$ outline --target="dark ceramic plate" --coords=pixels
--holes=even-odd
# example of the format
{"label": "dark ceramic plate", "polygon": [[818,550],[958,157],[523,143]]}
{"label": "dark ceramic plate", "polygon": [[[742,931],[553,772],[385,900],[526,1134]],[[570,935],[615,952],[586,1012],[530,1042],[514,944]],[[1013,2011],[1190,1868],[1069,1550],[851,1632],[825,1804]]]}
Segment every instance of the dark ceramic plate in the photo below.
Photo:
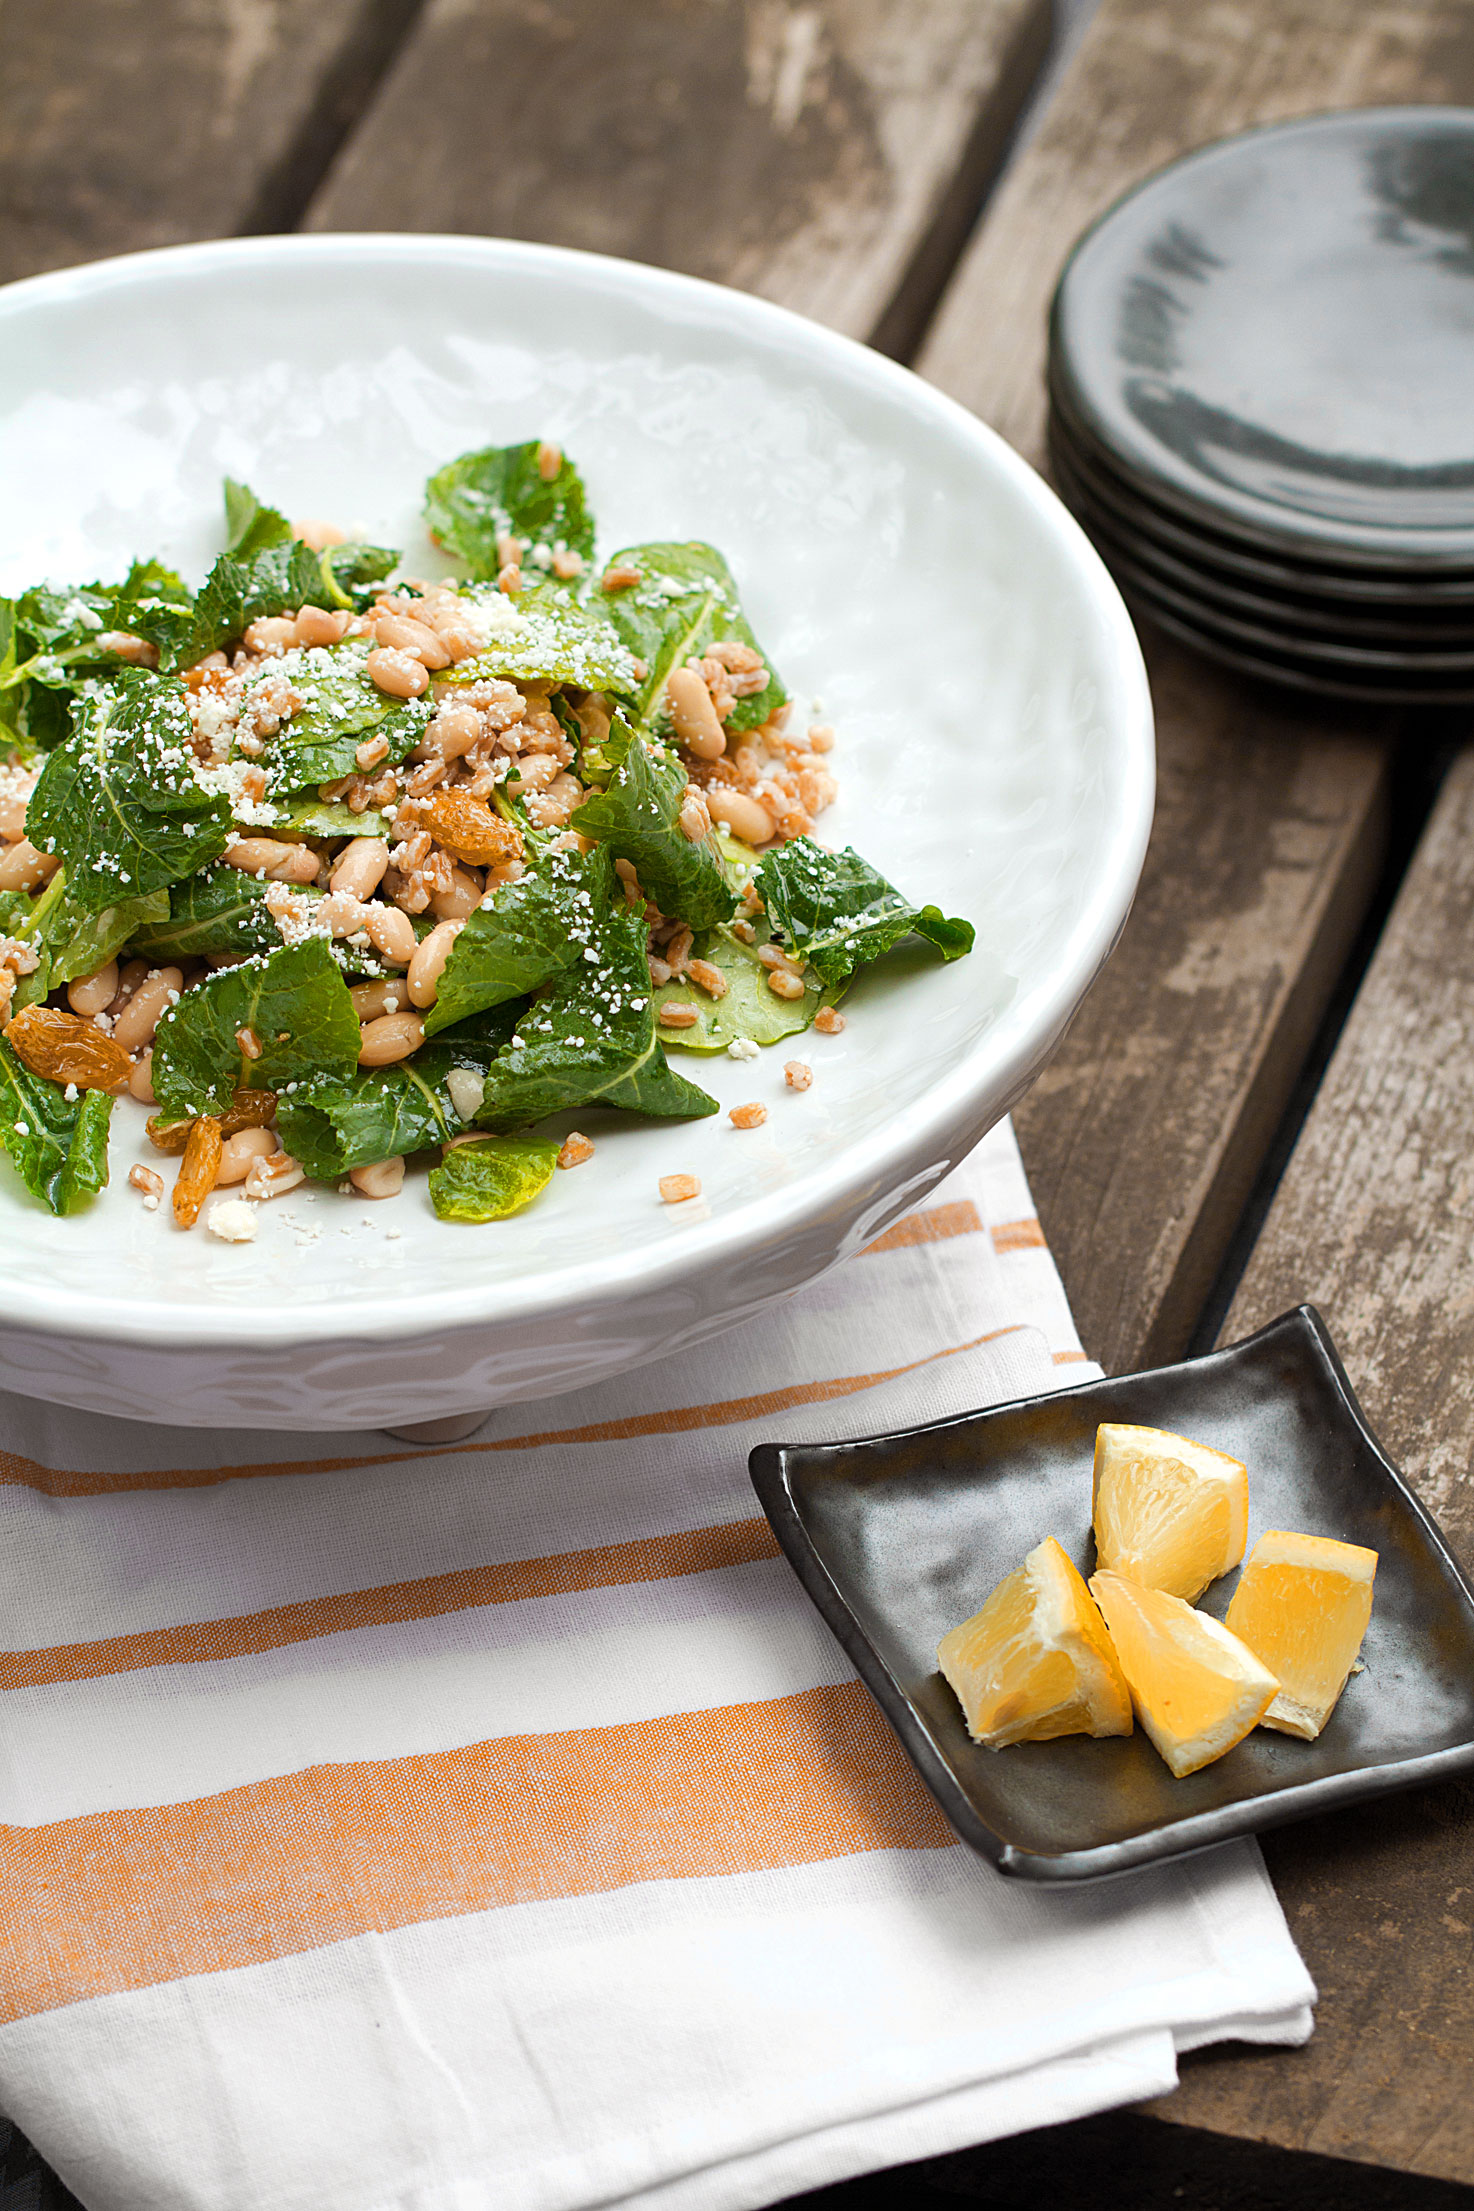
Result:
{"label": "dark ceramic plate", "polygon": [[1053,376],[1094,441],[1165,503],[1253,543],[1397,569],[1474,561],[1474,417],[1468,403],[1474,300],[1474,110],[1419,107],[1338,113],[1260,129],[1197,152],[1157,174],[1118,203],[1080,242],[1062,276],[1050,322]]}
{"label": "dark ceramic plate", "polygon": [[1416,602],[1345,598],[1319,593],[1307,576],[1284,581],[1286,572],[1250,575],[1222,563],[1200,533],[1162,531],[1135,506],[1103,486],[1100,471],[1091,469],[1055,415],[1051,417],[1048,441],[1051,473],[1061,494],[1092,535],[1106,538],[1163,579],[1287,633],[1412,651],[1465,649],[1474,660],[1474,577],[1465,587],[1465,599],[1431,598]]}
{"label": "dark ceramic plate", "polygon": [[[780,1544],[959,1837],[1008,1875],[1061,1882],[1122,1872],[1248,1833],[1474,1768],[1474,1594],[1435,1527],[1371,1435],[1320,1317],[1302,1306],[1243,1343],[1173,1368],[1097,1382],[879,1439],[826,1446],[763,1445],[750,1456],[752,1480]],[[1316,1743],[1258,1730],[1218,1763],[1176,1782],[1139,1728],[1130,1739],[1069,1738],[992,1753],[970,1743],[954,1696],[934,1666],[936,1645],[1044,1535],[1053,1534],[1087,1572],[1094,1429],[1104,1419],[1161,1426],[1235,1453],[1250,1467],[1250,1545],[1266,1526],[1308,1530],[1371,1546],[1381,1554],[1364,1662]],[[1238,1575],[1214,1584],[1203,1607],[1222,1617]]]}
{"label": "dark ceramic plate", "polygon": [[1474,566],[1396,573],[1370,566],[1327,565],[1315,557],[1314,549],[1284,549],[1281,557],[1216,531],[1207,517],[1191,517],[1154,499],[1120,472],[1111,455],[1098,449],[1070,413],[1061,394],[1051,386],[1050,436],[1063,444],[1071,464],[1095,497],[1137,532],[1192,559],[1257,586],[1292,592],[1337,606],[1369,606],[1399,614],[1422,611],[1457,615],[1474,612]]}
{"label": "dark ceramic plate", "polygon": [[1147,617],[1156,625],[1208,659],[1243,676],[1309,696],[1341,699],[1367,705],[1409,705],[1433,707],[1474,702],[1474,679],[1466,684],[1418,684],[1409,679],[1384,682],[1342,678],[1259,654],[1221,640],[1200,624],[1182,618],[1116,575],[1133,614]]}

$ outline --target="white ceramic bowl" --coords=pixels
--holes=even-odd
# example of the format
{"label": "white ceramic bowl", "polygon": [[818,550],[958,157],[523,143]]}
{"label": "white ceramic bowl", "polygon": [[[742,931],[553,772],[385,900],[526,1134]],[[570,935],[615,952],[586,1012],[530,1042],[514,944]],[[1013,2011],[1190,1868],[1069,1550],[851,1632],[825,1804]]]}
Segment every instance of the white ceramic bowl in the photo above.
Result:
{"label": "white ceramic bowl", "polygon": [[[185,1425],[317,1428],[401,1426],[567,1390],[702,1340],[810,1281],[916,1204],[1022,1093],[1055,1044],[1123,925],[1144,853],[1154,788],[1150,704],[1136,638],[1106,569],[1044,483],[977,420],[889,361],[759,300],[644,267],[536,246],[459,238],[322,236],[229,242],[151,253],[33,279],[0,292],[0,589],[120,573],[133,553],[160,554],[198,576],[219,545],[221,474],[233,473],[294,514],[327,516],[431,560],[417,513],[425,474],[465,448],[542,434],[563,443],[585,472],[605,548],[647,537],[709,537],[729,555],[754,625],[799,702],[837,725],[841,801],[820,824],[825,842],[851,842],[910,895],[975,921],[979,948],[955,966],[901,954],[857,983],[842,1036],[803,1041],[816,1078],[807,1094],[783,1092],[781,1047],[753,1064],[675,1056],[725,1107],[756,1097],[771,1107],[763,1130],[584,1116],[598,1153],[512,1222],[477,1228],[436,1222],[420,1180],[389,1205],[323,1192],[266,1206],[254,1245],[232,1247],[143,1211],[125,1175],[149,1147],[131,1101],[115,1111],[112,1185],[87,1214],[56,1222],[0,1168],[0,1385],[56,1401]],[[701,1177],[703,1200],[676,1210],[657,1202],[657,1177],[681,1169]]]}

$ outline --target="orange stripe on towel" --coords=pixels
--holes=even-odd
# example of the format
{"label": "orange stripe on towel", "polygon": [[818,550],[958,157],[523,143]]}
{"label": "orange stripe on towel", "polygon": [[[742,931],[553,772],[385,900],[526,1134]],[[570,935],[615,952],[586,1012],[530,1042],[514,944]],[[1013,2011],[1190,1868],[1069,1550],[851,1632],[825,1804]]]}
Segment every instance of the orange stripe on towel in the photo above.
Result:
{"label": "orange stripe on towel", "polygon": [[1037,1217],[995,1225],[991,1232],[995,1252],[1003,1254],[1019,1250],[1046,1247],[1046,1238]]}
{"label": "orange stripe on towel", "polygon": [[58,1498],[216,1485],[229,1480],[304,1475],[486,1453],[526,1450],[545,1446],[632,1440],[649,1436],[685,1433],[769,1416],[801,1406],[838,1400],[1018,1331],[1015,1323],[890,1369],[786,1387],[743,1398],[657,1412],[573,1428],[475,1440],[461,1445],[296,1461],[247,1463],[223,1467],[135,1470],[118,1472],[54,1470],[18,1454],[0,1451],[0,1484],[24,1485]]}
{"label": "orange stripe on towel", "polygon": [[864,1255],[944,1241],[967,1233],[980,1232],[985,1224],[972,1201],[957,1201],[922,1212],[905,1216],[863,1249]]}
{"label": "orange stripe on towel", "polygon": [[587,1731],[507,1738],[426,1756],[313,1768],[186,1804],[94,1814],[43,1827],[0,1829],[0,2022],[99,1996],[302,1953],[355,1936],[530,1901],[605,1892],[634,1883],[739,1874],[884,1849],[943,1849],[954,1839],[865,1690],[854,1681],[772,1700]]}
{"label": "orange stripe on towel", "polygon": [[0,1652],[0,1691],[95,1678],[143,1668],[231,1659],[360,1628],[425,1619],[475,1607],[701,1573],[780,1555],[766,1520],[756,1519],[569,1553],[494,1564],[284,1605],[249,1615],[180,1625],[38,1650]]}

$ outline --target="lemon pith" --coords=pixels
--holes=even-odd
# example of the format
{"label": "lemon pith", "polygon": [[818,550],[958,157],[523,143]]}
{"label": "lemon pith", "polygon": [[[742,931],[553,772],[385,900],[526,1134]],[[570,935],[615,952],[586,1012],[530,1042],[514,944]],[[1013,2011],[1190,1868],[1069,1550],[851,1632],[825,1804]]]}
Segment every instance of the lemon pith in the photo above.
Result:
{"label": "lemon pith", "polygon": [[1131,1733],[1131,1700],[1104,1624],[1083,1580],[1058,1542],[1047,1537],[993,1590],[980,1611],[948,1632],[937,1647],[938,1666],[956,1694],[973,1740],[992,1749],[1074,1733],[1102,1736]]}
{"label": "lemon pith", "polygon": [[1108,1569],[1092,1575],[1089,1587],[1105,1618],[1138,1718],[1175,1777],[1185,1776],[1216,1760],[1240,1742],[1263,1716],[1278,1688],[1277,1679],[1253,1652],[1222,1624],[1166,1592],[1138,1584]]}
{"label": "lemon pith", "polygon": [[1258,1539],[1228,1610],[1227,1625],[1277,1675],[1281,1687],[1264,1714],[1263,1725],[1311,1741],[1319,1734],[1345,1687],[1370,1618],[1377,1552],[1324,1537],[1272,1529]]}
{"label": "lemon pith", "polygon": [[1242,1558],[1247,1534],[1248,1492],[1246,1467],[1232,1456],[1160,1429],[1106,1422],[1097,1429],[1093,1485],[1093,1519],[1099,1567],[1191,1602]]}

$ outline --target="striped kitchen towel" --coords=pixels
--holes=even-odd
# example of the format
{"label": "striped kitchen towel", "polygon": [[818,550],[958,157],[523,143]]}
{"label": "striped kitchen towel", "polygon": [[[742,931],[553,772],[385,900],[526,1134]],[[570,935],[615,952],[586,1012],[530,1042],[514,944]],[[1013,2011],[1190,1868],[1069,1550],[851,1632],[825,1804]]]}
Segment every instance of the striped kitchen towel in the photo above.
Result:
{"label": "striped kitchen towel", "polygon": [[1295,2043],[1309,2034],[1312,1991],[1252,1843],[1072,1893],[1012,1887],[957,1845],[757,1517],[745,1461],[756,1441],[861,1435],[1044,1389],[1089,1374],[1006,1126],[917,1213],[799,1298],[690,1355],[579,1395],[499,1410],[469,1443],[417,1450],[383,1436],[198,1435],[0,1400],[5,1635],[0,1680],[0,2102],[92,2211],[571,2211],[598,2205],[721,2211],[1168,2089],[1179,2049],[1226,2036]]}

